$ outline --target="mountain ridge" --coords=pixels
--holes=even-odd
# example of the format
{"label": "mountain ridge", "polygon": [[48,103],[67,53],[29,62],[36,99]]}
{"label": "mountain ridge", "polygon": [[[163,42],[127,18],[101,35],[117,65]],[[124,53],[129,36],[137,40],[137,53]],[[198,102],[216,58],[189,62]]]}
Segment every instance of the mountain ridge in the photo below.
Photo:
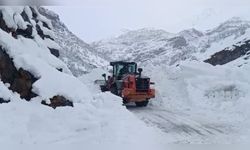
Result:
{"label": "mountain ridge", "polygon": [[[152,62],[156,64],[162,63],[166,63],[168,65],[173,65],[183,60],[190,59],[200,59],[199,57],[195,58],[198,52],[201,55],[209,51],[215,53],[224,49],[225,48],[238,42],[245,36],[250,28],[250,21],[244,20],[238,17],[234,17],[207,31],[203,32],[193,28],[184,30],[178,33],[170,33],[164,30],[159,29],[145,28],[140,29],[127,32],[119,36],[109,39],[99,41],[91,43],[91,45],[97,52],[102,54],[108,61],[122,60],[131,61],[136,61],[143,64],[152,63]],[[232,40],[226,44],[223,48],[213,46],[227,41],[228,41],[229,37]],[[213,50],[209,49],[213,48]]]}

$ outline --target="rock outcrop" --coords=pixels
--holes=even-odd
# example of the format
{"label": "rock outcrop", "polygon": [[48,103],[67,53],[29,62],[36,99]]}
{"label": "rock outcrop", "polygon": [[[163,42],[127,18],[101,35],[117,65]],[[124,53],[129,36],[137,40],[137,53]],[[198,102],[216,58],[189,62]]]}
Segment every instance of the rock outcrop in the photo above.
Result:
{"label": "rock outcrop", "polygon": [[51,107],[55,109],[56,107],[69,106],[73,107],[73,103],[65,98],[66,97],[60,96],[54,96],[54,97],[50,99],[50,103],[49,104],[45,102],[47,101],[43,101],[40,103]]}
{"label": "rock outcrop", "polygon": [[[205,62],[214,65],[214,66],[219,65],[223,65],[228,63],[241,57],[248,55],[250,55],[250,40],[249,40],[247,41],[246,41],[242,44],[238,43],[238,44],[233,46],[233,49],[226,49],[218,52],[212,55],[211,58],[208,59],[203,62]],[[248,58],[247,56],[246,59]]]}
{"label": "rock outcrop", "polygon": [[30,73],[21,68],[17,70],[12,60],[4,50],[0,47],[0,79],[5,83],[9,83],[10,85],[9,89],[10,88],[13,92],[15,92],[19,93],[21,98],[25,99],[28,101],[32,98],[37,96],[36,94],[32,92],[32,85],[37,79]]}
{"label": "rock outcrop", "polygon": [[4,31],[8,33],[10,32],[10,30],[7,26],[3,18],[3,15],[1,11],[0,12],[0,28]]}
{"label": "rock outcrop", "polygon": [[50,51],[52,55],[55,55],[53,56],[59,57],[60,55],[59,50],[53,48],[49,48]]}
{"label": "rock outcrop", "polygon": [[[52,32],[50,26],[42,16],[38,12],[36,8],[30,7],[24,7],[22,12],[14,8],[13,7],[13,11],[17,11],[12,14],[11,8],[6,8],[0,9],[0,30],[7,32],[10,37],[3,40],[2,43],[10,43],[8,40],[15,42],[15,40],[19,40],[20,36],[36,41],[35,36],[39,39],[39,35],[43,41],[43,45],[48,44],[48,48],[51,54],[57,57],[61,56],[60,55],[59,50],[53,47],[53,44],[51,44],[54,40],[50,33]],[[32,73],[26,70],[19,66],[17,67],[14,61],[15,57],[13,56],[13,52],[15,48],[0,44],[0,80],[5,83],[8,89],[19,94],[21,99],[26,99],[24,100],[29,101],[33,98],[41,95],[33,92],[32,88],[34,83],[39,79],[35,77]],[[72,106],[73,108],[73,103],[62,96],[55,96],[49,100],[52,102],[49,104],[43,103],[49,106],[55,108],[61,106]],[[10,18],[13,14],[13,21],[12,23],[13,27],[10,27],[10,24],[4,15],[9,15]],[[9,103],[10,101],[9,99],[5,99],[0,96],[0,104],[5,103]],[[34,35],[33,32],[35,30],[37,31],[37,35]],[[30,48],[29,45],[25,45],[24,48]],[[28,8],[30,10],[30,14],[26,12]],[[59,68],[58,71],[63,71],[63,68]],[[13,49],[11,54],[9,49]],[[17,18],[15,21],[15,16],[19,16]],[[50,42],[46,43],[48,40],[52,40]],[[11,39],[11,35],[14,39]],[[0,36],[4,37],[5,35]],[[57,67],[54,68],[57,69]]]}

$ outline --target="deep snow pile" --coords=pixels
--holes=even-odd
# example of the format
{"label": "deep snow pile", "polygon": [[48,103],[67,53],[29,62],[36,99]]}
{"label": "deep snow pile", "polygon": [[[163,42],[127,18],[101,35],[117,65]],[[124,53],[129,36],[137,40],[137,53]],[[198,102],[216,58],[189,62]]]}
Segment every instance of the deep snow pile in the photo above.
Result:
{"label": "deep snow pile", "polygon": [[[250,87],[250,81],[248,78],[248,69],[249,65],[242,67],[244,68],[236,67],[231,65],[225,66],[217,66],[215,67],[205,63],[196,61],[189,62],[185,61],[178,66],[168,67],[156,67],[155,72],[162,69],[163,73],[160,72],[156,74],[148,72],[153,76],[153,80],[157,80],[158,86],[163,88],[156,88],[159,89],[163,95],[167,95],[175,99],[176,102],[181,101],[185,101],[187,106],[208,107],[212,104],[216,106],[220,106],[224,103],[236,102],[237,103],[239,99],[244,98],[249,96],[248,91]],[[158,80],[165,81],[163,82],[158,82]],[[160,86],[165,84],[167,87]],[[174,92],[173,91],[174,89],[179,90]],[[165,94],[164,92],[170,92]],[[174,93],[177,96],[173,96]],[[178,98],[181,94],[182,96]],[[185,100],[183,99],[185,96]]]}
{"label": "deep snow pile", "polygon": [[[163,138],[161,138],[161,133],[149,128],[145,127],[145,124],[140,121],[136,118],[121,105],[121,100],[108,93],[101,93],[95,95],[92,102],[88,104],[77,104],[73,109],[68,107],[53,109],[44,106],[38,105],[35,101],[30,103],[21,100],[16,97],[15,101],[8,104],[4,104],[0,105],[0,116],[1,120],[0,131],[1,134],[0,139],[1,144],[59,144],[79,144],[79,146],[101,148],[116,146],[122,146],[124,148],[133,147],[140,143],[144,143],[142,147],[146,148],[151,146],[155,146],[160,148],[163,143]],[[15,97],[13,93],[6,93],[10,96]],[[2,84],[0,89],[4,88]]]}
{"label": "deep snow pile", "polygon": [[146,69],[145,73],[150,75],[155,83],[156,82],[157,97],[151,102],[153,107],[164,109],[168,111],[186,115],[186,119],[190,119],[199,122],[205,126],[210,126],[219,131],[220,135],[214,135],[210,140],[207,136],[204,141],[201,139],[192,137],[191,139],[181,137],[189,142],[194,143],[248,143],[250,136],[250,131],[248,127],[250,123],[248,119],[250,115],[249,107],[250,103],[249,98],[250,100],[250,84],[249,75],[250,65],[248,64],[241,67],[237,67],[233,63],[222,66],[212,66],[212,65],[197,61],[184,61],[178,66],[173,66],[169,67],[165,66],[148,66],[148,68],[152,67],[152,69]]}
{"label": "deep snow pile", "polygon": [[[7,104],[0,104],[0,141],[1,145],[6,144],[56,144],[60,143],[79,144],[86,146],[95,146],[99,147],[117,145],[124,145],[124,148],[135,145],[139,143],[144,143],[142,147],[149,148],[164,142],[160,132],[147,127],[129,112],[121,105],[121,99],[108,93],[101,93],[97,91],[93,93],[89,90],[87,86],[78,79],[74,77],[63,62],[50,53],[49,48],[58,48],[58,46],[53,40],[53,32],[49,29],[52,28],[50,21],[40,14],[38,12],[36,7],[19,7],[1,7],[0,10],[7,25],[8,29],[12,29],[9,33],[0,29],[0,44],[3,50],[11,57],[14,64],[17,69],[22,68],[28,71],[37,78],[32,87],[32,91],[38,95],[28,102],[20,98],[19,94],[9,89],[10,84],[0,81],[0,97],[11,102]],[[74,107],[65,107],[54,109],[41,105],[41,100],[46,100],[57,95],[61,95],[74,102]],[[31,37],[27,38],[21,35],[13,36],[16,30],[22,28],[24,31],[29,24],[32,28],[32,33]],[[19,16],[24,11],[28,19]]]}

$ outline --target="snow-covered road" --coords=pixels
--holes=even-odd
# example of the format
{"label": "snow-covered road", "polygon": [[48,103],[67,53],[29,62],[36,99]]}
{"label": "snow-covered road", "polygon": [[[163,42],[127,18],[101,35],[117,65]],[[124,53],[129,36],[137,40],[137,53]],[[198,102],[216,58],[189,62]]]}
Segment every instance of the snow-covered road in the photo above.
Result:
{"label": "snow-covered road", "polygon": [[[250,131],[249,127],[250,123],[249,118],[250,114],[249,107],[250,103],[248,97],[250,97],[248,90],[249,88],[247,74],[243,78],[237,79],[239,73],[243,77],[243,73],[238,70],[238,73],[228,75],[228,68],[213,68],[204,64],[201,65],[196,63],[184,65],[180,68],[172,68],[164,70],[164,68],[157,68],[153,71],[147,73],[155,83],[154,88],[157,89],[156,98],[151,101],[147,107],[141,108],[135,107],[133,103],[126,108],[148,126],[158,130],[163,134],[164,143],[171,143],[216,144],[249,143]],[[98,78],[102,71],[97,69],[96,70],[86,75],[81,77],[81,81],[88,86],[92,93],[99,92],[99,88],[97,85],[93,85],[94,80]],[[157,74],[153,73],[158,72]]]}
{"label": "snow-covered road", "polygon": [[220,142],[226,143],[230,142],[232,137],[230,133],[233,133],[234,130],[232,126],[228,124],[222,122],[218,122],[214,120],[213,121],[205,118],[199,117],[184,113],[171,111],[155,106],[151,106],[140,108],[132,106],[126,107],[149,126],[156,127],[160,129],[173,139],[172,143],[222,143]]}

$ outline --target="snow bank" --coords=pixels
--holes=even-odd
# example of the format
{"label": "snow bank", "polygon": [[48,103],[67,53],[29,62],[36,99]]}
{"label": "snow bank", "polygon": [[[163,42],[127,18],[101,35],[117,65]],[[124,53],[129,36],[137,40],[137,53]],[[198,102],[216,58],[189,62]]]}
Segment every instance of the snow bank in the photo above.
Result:
{"label": "snow bank", "polygon": [[[250,132],[249,127],[250,123],[249,119],[250,113],[249,107],[250,103],[250,81],[249,77],[250,69],[250,65],[246,64],[241,67],[237,67],[232,63],[221,66],[213,66],[203,62],[193,61],[184,61],[177,66],[166,66],[162,65],[156,66],[148,66],[144,69],[144,73],[150,76],[155,83],[156,93],[156,98],[151,101],[152,108],[163,110],[185,116],[183,119],[189,119],[199,123],[206,128],[207,127],[212,127],[218,131],[218,134],[211,134],[213,138],[207,140],[209,136],[203,136],[199,138],[191,135],[191,140],[184,136],[184,139],[192,143],[198,143],[202,142],[209,143],[249,143]],[[178,120],[179,118],[174,118]]]}
{"label": "snow bank", "polygon": [[229,103],[236,104],[241,99],[247,99],[249,95],[250,83],[248,77],[249,72],[247,66],[244,69],[230,65],[222,66],[217,66],[215,67],[208,64],[202,62],[190,61],[191,62],[185,61],[178,66],[168,67],[158,67],[152,72],[158,72],[157,74],[153,73],[147,72],[152,76],[156,83],[156,88],[161,98],[165,98],[165,106],[174,105],[178,106],[177,108],[189,107],[206,108],[224,108],[223,105],[227,105]]}
{"label": "snow bank", "polygon": [[[155,143],[163,143],[164,139],[161,137],[161,133],[147,127],[121,105],[121,100],[117,97],[109,93],[100,93],[94,96],[95,101],[92,102],[93,105],[83,104],[77,104],[73,109],[69,107],[59,108],[55,110],[48,107],[24,101],[17,100],[8,104],[4,104],[0,105],[0,116],[1,120],[0,129],[1,134],[0,139],[0,144],[36,144],[40,145],[49,144],[55,145],[62,144],[76,144],[86,147],[98,145],[98,148],[118,146],[122,149],[130,147],[137,147],[139,142],[141,147],[147,149],[154,148],[151,146],[160,147]],[[0,89],[2,89],[2,85],[0,83]]]}
{"label": "snow bank", "polygon": [[[183,71],[183,77],[186,77],[186,82],[188,85],[187,90],[188,88],[189,98],[191,100],[196,100],[192,102],[196,105],[200,105],[204,102],[203,106],[208,107],[206,106],[214,105],[223,107],[222,105],[226,103],[236,103],[241,98],[246,96],[250,87],[249,83],[246,82],[246,80],[239,78],[241,73],[240,69],[236,68],[228,67],[214,67],[210,65],[201,63],[191,63],[180,66]],[[243,74],[246,75],[248,74]]]}

